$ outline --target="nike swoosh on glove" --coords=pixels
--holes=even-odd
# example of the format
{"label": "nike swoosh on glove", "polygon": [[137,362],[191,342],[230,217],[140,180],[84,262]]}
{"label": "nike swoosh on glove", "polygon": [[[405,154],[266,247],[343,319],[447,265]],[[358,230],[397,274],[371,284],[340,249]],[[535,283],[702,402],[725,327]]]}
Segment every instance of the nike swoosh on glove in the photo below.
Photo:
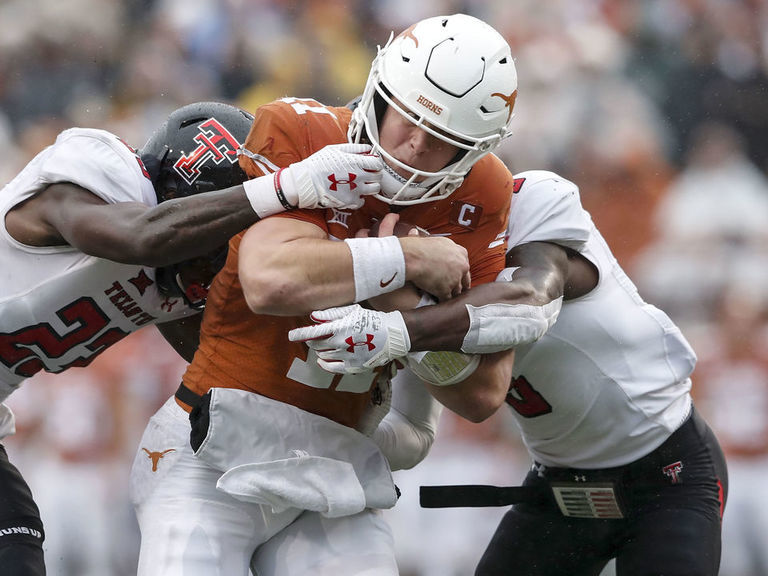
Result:
{"label": "nike swoosh on glove", "polygon": [[354,303],[354,305],[332,308],[313,312],[310,317],[317,324],[294,329],[289,332],[289,341],[304,342],[318,354],[318,366],[329,372],[339,374],[355,374],[367,371],[405,356],[410,350],[410,340],[407,328],[400,312],[384,312],[366,309]]}
{"label": "nike swoosh on glove", "polygon": [[336,208],[357,209],[363,205],[365,196],[379,193],[384,163],[379,155],[371,154],[371,146],[366,144],[352,144],[346,143],[326,146],[300,162],[292,164],[280,172],[280,181],[286,197],[291,203],[301,208]]}

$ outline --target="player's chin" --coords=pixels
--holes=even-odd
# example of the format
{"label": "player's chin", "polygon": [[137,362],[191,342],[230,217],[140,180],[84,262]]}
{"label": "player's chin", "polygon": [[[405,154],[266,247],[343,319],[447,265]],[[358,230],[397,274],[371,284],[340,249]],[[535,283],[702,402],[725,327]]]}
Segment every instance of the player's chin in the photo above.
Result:
{"label": "player's chin", "polygon": [[421,299],[421,292],[413,283],[407,282],[404,286],[394,291],[371,298],[367,300],[367,304],[373,309],[385,312],[390,312],[396,310],[409,310],[415,308],[419,303]]}

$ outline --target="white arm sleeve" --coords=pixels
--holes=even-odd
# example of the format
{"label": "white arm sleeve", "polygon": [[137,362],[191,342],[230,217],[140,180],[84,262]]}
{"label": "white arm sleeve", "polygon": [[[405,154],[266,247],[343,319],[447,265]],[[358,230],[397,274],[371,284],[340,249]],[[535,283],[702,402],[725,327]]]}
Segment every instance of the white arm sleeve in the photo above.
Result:
{"label": "white arm sleeve", "polygon": [[443,406],[431,396],[424,384],[409,369],[400,370],[392,382],[392,406],[371,437],[388,460],[393,471],[412,468],[426,457],[434,441]]}

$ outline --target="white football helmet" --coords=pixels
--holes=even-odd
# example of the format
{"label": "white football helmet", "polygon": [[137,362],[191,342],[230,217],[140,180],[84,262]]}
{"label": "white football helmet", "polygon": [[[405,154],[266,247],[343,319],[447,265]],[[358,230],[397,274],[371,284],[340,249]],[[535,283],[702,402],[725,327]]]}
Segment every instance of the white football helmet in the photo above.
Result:
{"label": "white football helmet", "polygon": [[[517,91],[517,74],[509,45],[497,31],[485,22],[464,14],[428,18],[414,24],[378,50],[359,104],[353,113],[348,132],[349,142],[359,142],[366,137],[386,162],[381,192],[375,196],[389,204],[408,205],[443,199],[458,188],[475,162],[496,148],[511,132],[509,128]],[[460,149],[460,153],[442,170],[435,172],[422,171],[399,161],[380,146],[378,124],[388,104],[411,122],[444,141]],[[413,174],[410,178],[403,178],[393,170],[394,165]]]}

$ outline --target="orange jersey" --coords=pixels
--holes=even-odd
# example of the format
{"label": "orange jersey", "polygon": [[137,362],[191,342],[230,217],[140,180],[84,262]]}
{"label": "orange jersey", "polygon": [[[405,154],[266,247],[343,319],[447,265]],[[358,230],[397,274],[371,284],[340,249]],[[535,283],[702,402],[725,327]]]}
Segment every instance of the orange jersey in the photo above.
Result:
{"label": "orange jersey", "polygon": [[[238,248],[242,238],[242,233],[231,240],[227,264],[217,276],[210,290],[201,330],[200,346],[184,377],[184,384],[201,395],[212,387],[230,387],[248,390],[326,417],[353,428],[368,404],[375,374],[334,375],[324,371],[315,363],[316,356],[302,343],[288,341],[288,330],[311,323],[308,317],[285,317],[253,314],[247,306],[238,277]],[[418,225],[434,235],[446,235],[468,250],[473,285],[493,281],[504,267],[505,237],[513,183],[513,176],[496,156],[488,155],[477,162],[461,187],[446,199],[405,207],[400,212],[402,221]],[[326,107],[312,100],[285,99],[258,108],[246,146],[253,157],[241,156],[241,165],[252,178],[303,159],[327,145],[346,142],[346,133],[351,113],[350,109]],[[369,196],[360,210],[298,210],[276,216],[295,218],[314,223],[332,238],[342,240],[350,237],[390,211],[389,205]]]}

